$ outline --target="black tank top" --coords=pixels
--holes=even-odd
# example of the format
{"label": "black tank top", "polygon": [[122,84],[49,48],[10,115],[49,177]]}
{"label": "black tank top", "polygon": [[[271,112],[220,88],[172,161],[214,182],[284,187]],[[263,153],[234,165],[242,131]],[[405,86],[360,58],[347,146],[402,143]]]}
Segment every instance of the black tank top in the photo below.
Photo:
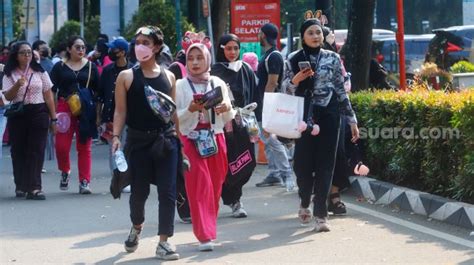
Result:
{"label": "black tank top", "polygon": [[[145,97],[143,77],[144,77],[139,67],[132,67],[133,75],[133,81],[127,93],[127,116],[126,123],[130,128],[142,131],[146,131],[163,130],[168,128],[171,124],[166,124],[155,115],[149,105]],[[147,84],[151,86],[154,89],[169,95],[171,90],[171,85],[166,75],[164,68],[160,66],[160,73],[158,77],[152,78],[144,78]]]}

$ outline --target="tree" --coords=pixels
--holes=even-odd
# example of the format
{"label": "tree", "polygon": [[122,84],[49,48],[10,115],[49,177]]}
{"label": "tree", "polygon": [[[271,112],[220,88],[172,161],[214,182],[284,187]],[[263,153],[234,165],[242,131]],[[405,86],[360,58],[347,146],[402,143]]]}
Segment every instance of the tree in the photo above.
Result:
{"label": "tree", "polygon": [[80,33],[80,23],[77,21],[71,20],[67,20],[64,24],[59,30],[52,35],[49,45],[53,48],[58,48],[59,44],[66,42],[70,36],[77,35],[81,34]]}
{"label": "tree", "polygon": [[212,3],[211,15],[212,17],[212,25],[214,37],[214,44],[217,44],[220,37],[225,34],[226,30],[228,26],[229,16],[230,4],[230,0],[213,0]]}
{"label": "tree", "polygon": [[346,69],[352,73],[352,90],[355,91],[365,89],[367,89],[369,84],[369,71],[371,55],[372,41],[372,31],[374,18],[375,4],[376,0],[352,0],[352,4],[350,10],[350,17],[348,35],[343,53],[345,60]]}
{"label": "tree", "polygon": [[[125,37],[129,39],[133,38],[137,29],[145,25],[156,25],[164,32],[165,41],[169,46],[173,53],[176,51],[177,41],[181,39],[181,36],[176,36],[175,23],[175,8],[171,3],[160,0],[148,0],[140,3],[138,11],[133,15],[132,19],[125,29]],[[194,27],[183,17],[181,18],[182,24],[181,32],[185,32],[189,30],[194,31]]]}

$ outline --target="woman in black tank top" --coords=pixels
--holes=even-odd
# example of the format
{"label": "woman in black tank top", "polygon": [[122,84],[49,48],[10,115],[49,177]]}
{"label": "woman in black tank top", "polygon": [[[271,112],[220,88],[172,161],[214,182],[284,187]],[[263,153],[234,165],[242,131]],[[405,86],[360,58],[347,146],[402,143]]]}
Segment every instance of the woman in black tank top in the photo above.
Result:
{"label": "woman in black tank top", "polygon": [[179,259],[179,254],[175,252],[174,247],[166,240],[174,234],[174,225],[176,194],[176,180],[178,169],[181,159],[181,146],[175,128],[176,114],[171,122],[166,123],[154,114],[145,96],[145,84],[150,86],[154,89],[169,95],[174,101],[175,95],[175,79],[172,73],[157,64],[155,58],[158,57],[163,46],[163,32],[158,28],[150,25],[137,30],[135,52],[140,65],[121,72],[116,80],[115,99],[116,104],[114,116],[112,147],[112,154],[121,149],[120,135],[126,123],[128,127],[126,143],[124,151],[128,164],[128,171],[130,178],[131,193],[130,198],[130,215],[133,226],[125,243],[126,252],[134,252],[138,246],[139,239],[145,218],[144,207],[150,191],[150,184],[156,184],[158,189],[159,213],[158,227],[159,242],[156,249],[156,256],[161,259],[168,260],[174,260]]}

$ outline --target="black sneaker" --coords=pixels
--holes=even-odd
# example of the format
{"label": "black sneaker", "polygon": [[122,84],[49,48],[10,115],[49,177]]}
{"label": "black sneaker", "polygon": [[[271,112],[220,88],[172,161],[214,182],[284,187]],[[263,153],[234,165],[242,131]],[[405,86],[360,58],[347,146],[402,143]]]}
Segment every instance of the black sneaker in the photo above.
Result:
{"label": "black sneaker", "polygon": [[133,225],[132,227],[129,234],[129,235],[127,239],[124,243],[125,250],[130,253],[135,252],[138,246],[140,234],[141,234],[141,229],[136,229]]}
{"label": "black sneaker", "polygon": [[269,175],[261,182],[256,184],[256,187],[261,187],[278,186],[284,186],[283,182],[282,182],[281,178],[270,175]]}
{"label": "black sneaker", "polygon": [[68,190],[69,177],[69,173],[63,172],[61,173],[60,188],[62,190]]}

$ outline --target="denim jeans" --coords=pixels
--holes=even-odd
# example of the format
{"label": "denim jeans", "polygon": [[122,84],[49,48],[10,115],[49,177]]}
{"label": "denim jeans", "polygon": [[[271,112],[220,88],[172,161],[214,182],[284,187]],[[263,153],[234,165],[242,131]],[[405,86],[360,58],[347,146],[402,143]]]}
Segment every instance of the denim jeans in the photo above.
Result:
{"label": "denim jeans", "polygon": [[260,127],[260,137],[262,141],[265,145],[265,153],[268,163],[268,168],[270,172],[270,176],[281,177],[284,181],[288,177],[292,177],[292,169],[289,162],[288,153],[286,146],[277,139],[276,135],[272,134],[267,138],[263,134],[263,128],[261,127],[261,123],[259,123]]}

